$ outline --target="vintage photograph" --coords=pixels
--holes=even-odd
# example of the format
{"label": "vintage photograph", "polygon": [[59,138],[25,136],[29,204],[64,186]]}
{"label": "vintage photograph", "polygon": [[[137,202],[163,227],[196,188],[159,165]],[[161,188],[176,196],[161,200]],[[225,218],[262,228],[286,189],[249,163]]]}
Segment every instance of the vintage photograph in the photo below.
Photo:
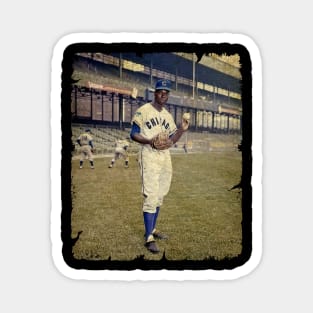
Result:
{"label": "vintage photograph", "polygon": [[251,144],[252,118],[252,86],[251,61],[249,53],[243,45],[211,42],[205,43],[120,43],[78,42],[68,46],[64,51],[62,63],[62,94],[61,107],[62,149],[61,172],[62,205],[61,220],[62,255],[67,265],[74,269],[101,270],[162,270],[214,270],[233,269],[246,263],[250,259],[252,248],[252,190],[251,186],[252,164]]}

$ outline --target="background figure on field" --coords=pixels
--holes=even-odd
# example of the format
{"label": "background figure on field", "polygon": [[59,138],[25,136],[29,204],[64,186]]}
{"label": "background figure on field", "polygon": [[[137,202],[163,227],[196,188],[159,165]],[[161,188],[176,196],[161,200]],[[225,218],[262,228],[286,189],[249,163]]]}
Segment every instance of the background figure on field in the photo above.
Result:
{"label": "background figure on field", "polygon": [[[172,176],[172,166],[170,153],[169,149],[178,141],[189,126],[189,119],[182,120],[181,126],[178,129],[172,115],[165,107],[168,100],[171,84],[170,80],[160,80],[156,83],[153,101],[143,105],[137,109],[132,120],[131,137],[133,140],[141,144],[139,155],[140,172],[142,179],[142,192],[144,199],[142,210],[145,230],[145,246],[151,253],[158,253],[159,249],[156,244],[155,239],[166,239],[169,237],[156,229],[157,221],[164,197],[168,194],[170,188]],[[160,137],[160,144],[157,143]]]}
{"label": "background figure on field", "polygon": [[94,147],[93,143],[93,139],[91,135],[91,132],[89,128],[87,128],[84,133],[80,134],[80,135],[77,140],[78,145],[79,143],[81,155],[80,162],[80,169],[84,168],[83,167],[84,160],[86,160],[88,159],[90,163],[91,169],[94,169],[93,152]]}
{"label": "background figure on field", "polygon": [[111,161],[111,163],[108,168],[112,168],[117,160],[121,158],[123,158],[125,163],[124,166],[126,168],[130,167],[129,166],[129,161],[128,150],[127,152],[129,145],[128,138],[124,139],[126,140],[117,140],[115,143],[115,149],[114,156]]}

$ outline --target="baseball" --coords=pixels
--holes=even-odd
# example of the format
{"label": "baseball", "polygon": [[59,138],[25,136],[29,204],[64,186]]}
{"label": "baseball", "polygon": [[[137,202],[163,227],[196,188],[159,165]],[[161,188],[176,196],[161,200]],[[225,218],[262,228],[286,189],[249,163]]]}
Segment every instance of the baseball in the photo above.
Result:
{"label": "baseball", "polygon": [[185,112],[182,117],[184,120],[188,120],[189,122],[190,118],[190,113],[189,112]]}

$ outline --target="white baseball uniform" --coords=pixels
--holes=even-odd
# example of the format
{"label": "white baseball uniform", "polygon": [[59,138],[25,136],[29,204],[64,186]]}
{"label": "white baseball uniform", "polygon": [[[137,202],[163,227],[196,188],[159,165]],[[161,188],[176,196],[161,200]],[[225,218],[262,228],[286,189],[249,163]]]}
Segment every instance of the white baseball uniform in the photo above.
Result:
{"label": "white baseball uniform", "polygon": [[113,164],[117,159],[122,158],[128,161],[128,155],[127,150],[129,146],[129,142],[126,140],[117,140],[115,144],[115,151],[114,156],[112,160]]}
{"label": "white baseball uniform", "polygon": [[[157,150],[153,148],[148,144],[142,144],[139,153],[139,159],[138,157],[142,179],[142,190],[144,197],[143,212],[156,213],[156,208],[162,205],[164,196],[168,193],[170,187],[172,176],[172,167],[170,153],[169,149],[163,150]],[[177,128],[171,113],[163,107],[161,111],[156,110],[151,103],[146,103],[135,112],[132,122],[136,124],[140,127],[140,134],[149,140],[161,132],[167,132],[171,136],[176,132]]]}
{"label": "white baseball uniform", "polygon": [[93,140],[92,136],[89,133],[85,132],[86,133],[82,133],[78,138],[78,139],[80,143],[81,159],[79,160],[83,161],[85,159],[89,159],[89,161],[93,161],[93,155],[91,151],[91,147],[92,148],[90,144]]}

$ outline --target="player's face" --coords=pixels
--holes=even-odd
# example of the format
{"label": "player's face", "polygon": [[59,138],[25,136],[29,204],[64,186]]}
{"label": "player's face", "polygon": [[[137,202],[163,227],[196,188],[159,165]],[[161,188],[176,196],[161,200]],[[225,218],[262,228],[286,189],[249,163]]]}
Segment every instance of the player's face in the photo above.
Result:
{"label": "player's face", "polygon": [[162,105],[166,104],[167,101],[169,96],[169,92],[166,90],[159,90],[155,91],[155,102],[160,105]]}

